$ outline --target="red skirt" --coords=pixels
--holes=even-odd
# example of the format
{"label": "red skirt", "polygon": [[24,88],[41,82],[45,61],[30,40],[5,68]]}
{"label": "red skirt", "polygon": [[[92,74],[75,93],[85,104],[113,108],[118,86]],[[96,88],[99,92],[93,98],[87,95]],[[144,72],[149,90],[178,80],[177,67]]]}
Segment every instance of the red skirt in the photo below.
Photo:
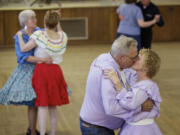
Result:
{"label": "red skirt", "polygon": [[35,103],[35,106],[58,106],[66,104],[70,103],[69,102],[67,90],[67,85],[64,79],[63,73],[59,65],[55,64],[46,64],[42,63],[40,64],[36,64],[32,80],[32,84],[37,96]]}

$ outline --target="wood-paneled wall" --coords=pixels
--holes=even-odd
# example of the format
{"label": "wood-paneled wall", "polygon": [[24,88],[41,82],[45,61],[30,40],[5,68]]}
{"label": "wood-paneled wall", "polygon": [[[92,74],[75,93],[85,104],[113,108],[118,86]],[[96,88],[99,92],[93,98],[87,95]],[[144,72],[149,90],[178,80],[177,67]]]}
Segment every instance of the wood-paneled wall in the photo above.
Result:
{"label": "wood-paneled wall", "polygon": [[180,41],[180,6],[161,6],[160,8],[159,6],[162,16],[163,14],[163,17],[165,21],[165,26],[161,28],[160,28],[156,26],[155,26],[153,30],[154,34],[153,35],[154,41]]}
{"label": "wood-paneled wall", "polygon": [[4,31],[3,22],[4,18],[2,17],[4,17],[2,12],[0,12],[0,44],[1,46],[4,42]]}
{"label": "wood-paneled wall", "polygon": [[[113,41],[116,31],[117,24],[117,20],[114,18],[118,17],[114,13],[116,12],[116,8],[88,8],[84,9],[62,9],[63,17],[71,18],[69,17],[88,17],[88,39],[83,42],[86,43],[84,42],[92,43],[107,43],[111,41]],[[81,41],[72,41],[75,43],[79,43]]]}
{"label": "wood-paneled wall", "polygon": [[[116,34],[117,27],[119,22],[117,17],[116,10],[117,7],[101,7],[97,8],[66,8],[62,9],[62,14],[63,18],[87,17],[88,19],[88,39],[86,40],[74,40],[70,41],[70,44],[89,44],[108,43],[112,43],[115,38]],[[159,6],[160,10],[164,18],[165,22],[165,26],[161,28],[155,26],[153,32],[154,30],[154,41],[180,41],[180,20],[179,16],[180,10],[180,6]],[[21,11],[0,11],[0,47],[13,46],[14,42],[13,36],[17,31],[20,28],[18,20],[18,13]],[[46,11],[47,10],[35,10],[35,11],[37,15],[38,22],[38,26],[43,27],[43,18]]]}

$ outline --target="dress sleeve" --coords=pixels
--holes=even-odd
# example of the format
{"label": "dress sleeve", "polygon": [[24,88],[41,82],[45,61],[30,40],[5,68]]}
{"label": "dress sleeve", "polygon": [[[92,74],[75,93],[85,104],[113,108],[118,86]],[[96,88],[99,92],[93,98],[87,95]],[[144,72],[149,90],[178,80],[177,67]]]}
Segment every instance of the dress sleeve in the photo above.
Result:
{"label": "dress sleeve", "polygon": [[30,39],[37,40],[37,38],[38,38],[41,31],[39,30],[35,31],[30,37]]}
{"label": "dress sleeve", "polygon": [[126,109],[129,110],[135,110],[137,108],[141,107],[141,106],[148,98],[148,96],[146,92],[142,90],[139,89],[137,93],[134,93],[132,90],[128,91],[124,97],[120,99],[119,97],[122,97],[119,95],[115,98],[119,99],[120,105]]}
{"label": "dress sleeve", "polygon": [[123,98],[120,99],[119,97],[121,97],[120,95],[116,97],[121,101],[119,101],[121,105],[122,106],[127,109],[129,110],[133,110],[139,107],[149,98],[153,100],[155,102],[160,103],[161,101],[161,99],[158,86],[154,83],[142,83],[140,84],[135,86],[131,88],[130,89]]}
{"label": "dress sleeve", "polygon": [[38,30],[34,32],[30,37],[31,40],[35,40],[33,41],[37,44],[36,45],[41,47],[42,48],[46,48],[47,42],[47,38],[43,35],[43,31],[42,30]]}
{"label": "dress sleeve", "polygon": [[34,50],[32,50],[28,52],[21,52],[20,45],[19,44],[19,40],[17,35],[14,36],[15,42],[15,48],[16,52],[17,60],[18,63],[23,64],[30,63],[25,60],[30,56],[33,56],[34,54]]}
{"label": "dress sleeve", "polygon": [[155,105],[154,105],[152,110],[149,112],[141,112],[136,114],[136,117],[131,117],[131,122],[136,122],[143,119],[150,118],[154,118],[159,117],[160,113],[160,103],[155,103]]}
{"label": "dress sleeve", "polygon": [[121,14],[122,12],[122,5],[120,5],[117,9],[116,13],[117,11],[117,14]]}
{"label": "dress sleeve", "polygon": [[141,10],[138,6],[137,9],[136,20],[144,20],[144,18]]}
{"label": "dress sleeve", "polygon": [[65,53],[68,41],[68,37],[66,33],[64,31],[63,33],[63,38],[62,45],[60,53],[61,55]]}

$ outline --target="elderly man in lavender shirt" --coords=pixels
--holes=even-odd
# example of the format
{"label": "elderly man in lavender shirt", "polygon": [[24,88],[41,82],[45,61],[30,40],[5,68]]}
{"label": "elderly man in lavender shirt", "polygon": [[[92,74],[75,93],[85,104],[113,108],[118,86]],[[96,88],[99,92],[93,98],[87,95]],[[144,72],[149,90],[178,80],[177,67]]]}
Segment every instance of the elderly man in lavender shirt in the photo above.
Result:
{"label": "elderly man in lavender shirt", "polygon": [[117,93],[111,80],[105,78],[103,72],[107,69],[112,69],[116,71],[121,79],[125,87],[131,86],[137,81],[137,77],[136,72],[130,69],[127,69],[123,71],[121,70],[132,66],[138,57],[137,48],[137,41],[128,37],[122,36],[115,40],[112,46],[110,53],[102,54],[95,59],[92,64],[89,73],[87,80],[86,88],[86,92],[82,106],[80,114],[80,124],[82,135],[114,135],[114,129],[120,128],[124,121],[122,118],[126,118],[130,117],[135,113],[143,111],[150,111],[153,105],[151,102],[147,101],[140,107],[133,111],[129,111],[122,107],[118,102],[116,98]]}

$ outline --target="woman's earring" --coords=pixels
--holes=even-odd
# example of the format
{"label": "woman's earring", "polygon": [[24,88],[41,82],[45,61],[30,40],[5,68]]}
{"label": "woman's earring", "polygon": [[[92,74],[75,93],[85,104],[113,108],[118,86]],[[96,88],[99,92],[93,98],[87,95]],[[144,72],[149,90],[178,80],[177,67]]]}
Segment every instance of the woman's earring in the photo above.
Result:
{"label": "woman's earring", "polygon": [[25,24],[24,30],[28,29],[27,28],[27,26]]}

